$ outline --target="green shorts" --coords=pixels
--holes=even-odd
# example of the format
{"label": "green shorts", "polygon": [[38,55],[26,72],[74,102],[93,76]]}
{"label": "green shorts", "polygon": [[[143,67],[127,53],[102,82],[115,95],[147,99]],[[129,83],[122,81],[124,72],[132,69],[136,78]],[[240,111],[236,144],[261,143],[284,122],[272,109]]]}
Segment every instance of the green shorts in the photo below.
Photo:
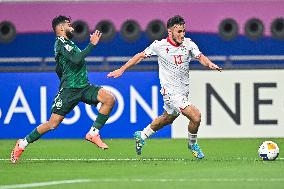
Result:
{"label": "green shorts", "polygon": [[58,92],[53,102],[52,109],[52,113],[58,114],[64,116],[73,110],[73,109],[79,102],[83,102],[91,105],[95,105],[96,106],[99,102],[97,99],[98,91],[103,87],[92,85],[91,84],[83,88],[61,88]]}

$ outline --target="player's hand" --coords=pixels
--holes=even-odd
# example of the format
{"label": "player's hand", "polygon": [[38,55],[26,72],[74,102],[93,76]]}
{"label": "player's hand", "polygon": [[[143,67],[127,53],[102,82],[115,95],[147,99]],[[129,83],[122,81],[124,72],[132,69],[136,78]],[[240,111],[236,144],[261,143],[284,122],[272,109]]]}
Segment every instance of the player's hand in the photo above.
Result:
{"label": "player's hand", "polygon": [[90,42],[94,45],[96,45],[99,41],[102,35],[103,34],[99,31],[97,30],[92,34],[90,36]]}
{"label": "player's hand", "polygon": [[216,71],[222,72],[223,69],[217,65],[213,63],[211,64],[209,64],[209,68],[213,70],[218,70]]}
{"label": "player's hand", "polygon": [[108,78],[112,78],[110,77],[116,78],[120,77],[123,73],[124,72],[120,69],[116,69],[118,70],[115,70],[111,72],[107,75]]}

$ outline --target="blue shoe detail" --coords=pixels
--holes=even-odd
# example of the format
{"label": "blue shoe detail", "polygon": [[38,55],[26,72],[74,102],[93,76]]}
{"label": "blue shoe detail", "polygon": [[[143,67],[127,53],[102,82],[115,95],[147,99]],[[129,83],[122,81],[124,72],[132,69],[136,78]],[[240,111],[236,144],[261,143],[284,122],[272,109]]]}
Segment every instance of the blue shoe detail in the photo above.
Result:
{"label": "blue shoe detail", "polygon": [[205,157],[201,149],[197,143],[193,144],[189,144],[188,147],[192,152],[193,156],[198,159],[201,159]]}
{"label": "blue shoe detail", "polygon": [[136,146],[134,147],[136,147],[136,151],[137,155],[141,155],[142,152],[142,148],[145,143],[145,142],[141,137],[141,131],[136,131],[134,134],[134,138],[136,142]]}

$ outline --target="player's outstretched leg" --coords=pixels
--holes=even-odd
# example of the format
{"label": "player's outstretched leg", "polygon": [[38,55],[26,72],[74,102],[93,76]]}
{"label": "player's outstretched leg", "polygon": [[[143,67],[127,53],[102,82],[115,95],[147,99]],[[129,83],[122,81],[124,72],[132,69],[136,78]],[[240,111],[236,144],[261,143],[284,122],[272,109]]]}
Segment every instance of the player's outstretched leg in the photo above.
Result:
{"label": "player's outstretched leg", "polygon": [[188,143],[188,147],[191,151],[194,157],[198,159],[200,159],[204,158],[204,155],[202,151],[197,142],[197,135],[201,120],[201,114],[199,110],[194,106],[192,105],[190,105],[186,107],[182,112],[190,121],[188,127],[188,139],[189,139]]}
{"label": "player's outstretched leg", "polygon": [[[95,144],[100,148],[104,149],[108,149],[109,148],[108,145],[103,142],[100,137],[99,132],[103,127],[107,121],[109,117],[111,111],[115,103],[115,98],[113,94],[109,91],[99,87],[93,87],[91,91],[90,89],[90,94],[94,91],[95,91],[99,88],[100,88],[98,91],[97,100],[93,102],[96,103],[97,103],[97,101],[101,102],[102,104],[99,110],[98,116],[97,117],[91,128],[87,134],[86,135],[85,139]],[[94,96],[92,95],[87,95],[90,96]]]}
{"label": "player's outstretched leg", "polygon": [[188,144],[188,148],[192,151],[193,156],[198,159],[201,159],[205,157],[201,149],[197,143],[193,143],[195,144]]}
{"label": "player's outstretched leg", "polygon": [[136,131],[134,134],[134,138],[136,142],[136,146],[134,147],[136,147],[136,151],[137,155],[141,155],[142,151],[142,148],[145,143],[145,141],[146,140],[142,139],[141,134],[142,131]]}
{"label": "player's outstretched leg", "polygon": [[20,138],[19,140],[17,140],[16,144],[11,153],[11,161],[12,163],[16,163],[19,159],[21,155],[24,151],[25,149],[20,147],[19,144],[21,140]]}

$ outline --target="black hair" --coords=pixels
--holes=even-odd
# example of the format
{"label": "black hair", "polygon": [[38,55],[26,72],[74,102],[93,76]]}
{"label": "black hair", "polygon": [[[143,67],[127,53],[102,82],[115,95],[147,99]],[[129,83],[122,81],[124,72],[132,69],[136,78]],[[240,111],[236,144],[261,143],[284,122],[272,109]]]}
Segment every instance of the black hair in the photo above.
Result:
{"label": "black hair", "polygon": [[176,15],[172,17],[167,21],[167,27],[168,29],[177,24],[178,25],[184,25],[185,23],[184,19],[183,17],[179,15]]}
{"label": "black hair", "polygon": [[66,22],[66,20],[70,22],[71,22],[71,18],[66,16],[58,15],[60,16],[55,17],[52,21],[52,27],[54,32],[55,32],[56,26],[62,23]]}

